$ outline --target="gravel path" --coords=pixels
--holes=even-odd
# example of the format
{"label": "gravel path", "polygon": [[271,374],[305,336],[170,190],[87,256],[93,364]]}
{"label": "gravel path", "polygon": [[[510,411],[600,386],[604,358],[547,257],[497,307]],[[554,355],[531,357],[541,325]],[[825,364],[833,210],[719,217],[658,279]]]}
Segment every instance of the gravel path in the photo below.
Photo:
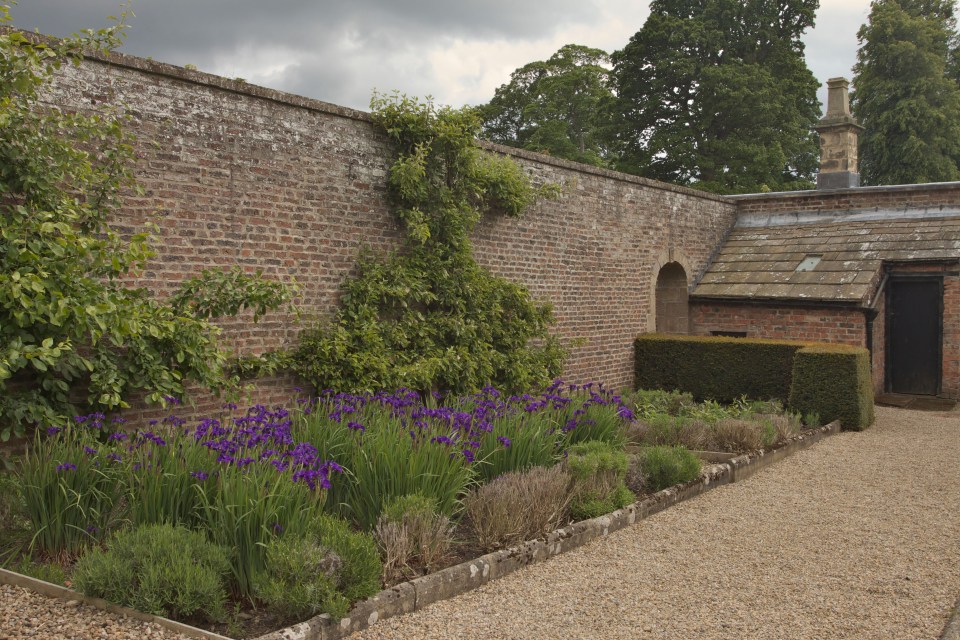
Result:
{"label": "gravel path", "polygon": [[[722,487],[588,545],[412,615],[384,621],[352,639],[536,638],[819,639],[850,638],[936,640],[960,591],[960,412],[941,414],[877,408],[877,424],[867,432],[836,435],[736,485]],[[0,640],[25,638],[181,640],[185,637],[152,625],[38,595],[15,587],[0,586]]]}
{"label": "gravel path", "polygon": [[112,614],[81,604],[46,597],[15,586],[0,585],[0,640],[38,639],[47,640],[141,640],[191,640],[186,636],[169,631],[157,625]]}
{"label": "gravel path", "polygon": [[574,551],[520,571],[463,596],[437,604],[415,614],[384,621],[351,639],[553,638],[800,639],[870,638],[922,640],[938,638],[960,591],[960,413],[930,413],[878,408],[876,425],[868,431],[836,435],[736,485],[722,487]]}

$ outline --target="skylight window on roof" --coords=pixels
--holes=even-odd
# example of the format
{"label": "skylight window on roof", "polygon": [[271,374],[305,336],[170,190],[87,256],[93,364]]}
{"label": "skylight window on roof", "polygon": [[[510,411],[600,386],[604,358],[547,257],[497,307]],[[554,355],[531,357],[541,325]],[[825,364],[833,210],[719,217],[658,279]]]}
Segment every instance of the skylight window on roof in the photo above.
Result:
{"label": "skylight window on roof", "polygon": [[821,262],[823,255],[815,255],[811,254],[806,256],[795,269],[795,272],[804,272],[811,271]]}

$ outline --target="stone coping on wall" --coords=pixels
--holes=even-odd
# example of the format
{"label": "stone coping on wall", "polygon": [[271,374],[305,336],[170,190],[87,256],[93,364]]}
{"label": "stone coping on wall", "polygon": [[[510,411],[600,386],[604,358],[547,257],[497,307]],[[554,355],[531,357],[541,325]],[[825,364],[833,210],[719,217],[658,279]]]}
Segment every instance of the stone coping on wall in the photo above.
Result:
{"label": "stone coping on wall", "polygon": [[960,190],[960,181],[945,182],[897,185],[881,185],[834,189],[816,189],[780,192],[729,195],[726,197],[736,202],[760,200],[784,199],[782,200],[840,196],[864,193],[922,193],[934,190]]}
{"label": "stone coping on wall", "polygon": [[165,618],[148,614],[126,607],[115,604],[99,598],[90,597],[62,586],[51,583],[0,568],[0,583],[24,588],[48,597],[77,602],[111,613],[155,624],[171,631],[202,640],[231,640],[230,638]]}
{"label": "stone coping on wall", "polygon": [[[102,63],[209,87],[358,121],[372,122],[372,116],[367,112],[265,87],[247,82],[241,79],[232,79],[205,72],[114,51],[108,52],[94,50],[85,52],[85,57]],[[646,187],[714,201],[733,204],[728,197],[694,189],[689,187],[671,184],[573,161],[481,140],[480,146],[488,150],[545,165],[549,165],[577,172],[635,184]],[[27,37],[54,39],[26,31],[22,31]]]}
{"label": "stone coping on wall", "polygon": [[295,625],[260,636],[257,640],[339,640],[385,619],[417,611],[437,602],[468,592],[529,565],[535,564],[588,543],[719,486],[742,481],[762,469],[840,431],[839,421],[804,432],[775,447],[733,457],[728,462],[706,466],[699,479],[658,492],[624,508],[604,516],[575,523],[550,533],[544,538],[526,542],[516,547],[491,553],[416,579],[393,586],[368,599],[355,604],[346,617],[336,622],[325,614]]}

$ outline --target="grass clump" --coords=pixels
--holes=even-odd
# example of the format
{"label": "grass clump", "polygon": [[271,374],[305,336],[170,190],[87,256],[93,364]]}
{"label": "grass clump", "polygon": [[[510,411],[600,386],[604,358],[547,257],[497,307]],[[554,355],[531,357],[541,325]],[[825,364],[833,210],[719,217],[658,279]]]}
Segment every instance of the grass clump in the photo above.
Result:
{"label": "grass clump", "polygon": [[643,471],[646,485],[653,493],[674,485],[691,481],[699,477],[701,469],[701,461],[697,456],[682,446],[667,447],[663,446],[655,446],[645,450],[641,456],[640,465]]}
{"label": "grass clump", "polygon": [[507,473],[469,493],[464,500],[465,518],[478,545],[487,551],[510,546],[538,537],[559,527],[565,522],[571,498],[570,489],[572,476],[559,465],[548,467],[535,467],[524,471]]}
{"label": "grass clump", "polygon": [[224,620],[227,594],[226,581],[231,569],[226,550],[208,541],[203,534],[168,525],[149,525],[119,533],[109,542],[106,550],[92,549],[76,563],[73,574],[73,586],[86,595],[98,597],[156,615],[181,619],[195,617],[211,621]]}
{"label": "grass clump", "polygon": [[626,453],[604,442],[596,441],[588,441],[573,446],[569,449],[565,466],[573,478],[574,486],[571,508],[571,515],[577,520],[593,518],[619,509],[634,501],[636,496],[624,485],[628,466],[628,457]]}

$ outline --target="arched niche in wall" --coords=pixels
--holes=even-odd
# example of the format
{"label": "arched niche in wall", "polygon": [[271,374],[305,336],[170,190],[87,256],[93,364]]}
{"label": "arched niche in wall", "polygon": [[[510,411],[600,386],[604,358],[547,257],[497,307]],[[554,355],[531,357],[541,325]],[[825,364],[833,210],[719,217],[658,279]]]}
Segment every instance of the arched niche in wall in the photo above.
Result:
{"label": "arched niche in wall", "polygon": [[671,251],[654,266],[655,280],[653,284],[654,297],[648,329],[663,333],[688,334],[690,325],[688,300],[689,294],[688,283],[689,263],[679,252]]}

